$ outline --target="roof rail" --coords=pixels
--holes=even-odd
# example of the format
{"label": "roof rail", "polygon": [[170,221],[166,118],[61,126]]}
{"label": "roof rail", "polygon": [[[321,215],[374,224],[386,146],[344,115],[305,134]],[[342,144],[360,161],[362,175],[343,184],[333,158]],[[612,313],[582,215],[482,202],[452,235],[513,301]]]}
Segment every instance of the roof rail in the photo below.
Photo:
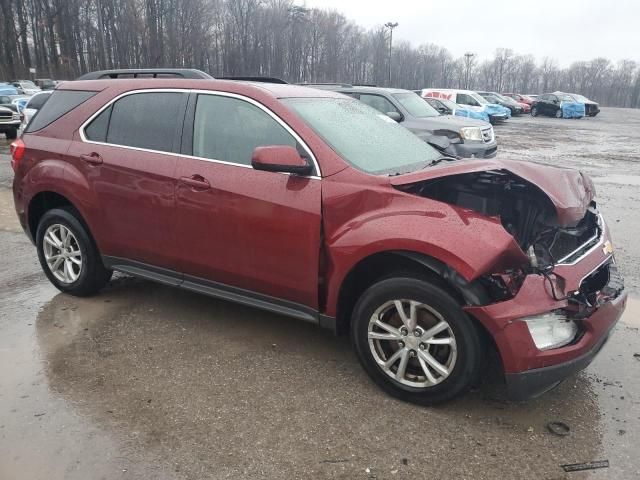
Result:
{"label": "roof rail", "polygon": [[252,76],[226,76],[222,77],[216,77],[217,79],[224,80],[246,81],[251,82],[269,83],[282,84],[289,84],[286,81],[276,77]]}
{"label": "roof rail", "polygon": [[352,88],[353,86],[352,84],[346,83],[339,83],[325,82],[327,83],[317,82],[311,83],[305,82],[304,82],[296,84],[298,85],[310,87],[327,88],[331,87],[340,88]]}
{"label": "roof rail", "polygon": [[95,71],[87,73],[77,78],[76,80],[118,79],[119,78],[173,78],[196,79],[212,79],[213,77],[206,73],[196,69],[172,68],[150,68],[148,69],[119,69]]}

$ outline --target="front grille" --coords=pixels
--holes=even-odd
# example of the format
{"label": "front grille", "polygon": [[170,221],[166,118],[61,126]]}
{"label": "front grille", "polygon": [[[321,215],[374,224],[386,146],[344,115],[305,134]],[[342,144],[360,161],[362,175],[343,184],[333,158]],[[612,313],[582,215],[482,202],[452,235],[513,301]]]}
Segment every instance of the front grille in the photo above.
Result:
{"label": "front grille", "polygon": [[7,112],[1,111],[0,114],[0,120],[4,121],[9,120],[11,120],[13,115],[13,112]]}
{"label": "front grille", "polygon": [[581,301],[591,307],[599,305],[618,297],[624,289],[624,281],[622,276],[619,272],[616,264],[611,259],[596,269],[581,281],[580,287],[577,293],[577,300]]}
{"label": "front grille", "polygon": [[482,134],[483,140],[485,143],[489,143],[493,141],[494,137],[494,135],[493,128],[489,127],[490,128],[486,128],[482,129]]}

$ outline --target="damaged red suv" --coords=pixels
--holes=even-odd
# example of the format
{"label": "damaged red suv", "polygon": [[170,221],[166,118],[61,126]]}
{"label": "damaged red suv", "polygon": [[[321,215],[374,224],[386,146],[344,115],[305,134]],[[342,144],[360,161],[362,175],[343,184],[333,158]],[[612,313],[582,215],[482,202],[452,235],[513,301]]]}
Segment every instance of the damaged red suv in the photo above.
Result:
{"label": "damaged red suv", "polygon": [[124,80],[81,80],[60,85],[12,147],[15,204],[22,227],[35,244],[43,270],[55,287],[72,295],[92,295],[107,284],[114,270],[293,317],[350,335],[364,369],[379,386],[396,397],[426,405],[445,401],[465,391],[484,373],[483,360],[491,348],[498,350],[511,398],[521,399],[542,393],[573,372],[586,366],[600,350],[625,307],[626,297],[613,255],[609,231],[596,207],[593,183],[579,172],[514,161],[447,159],[404,128],[362,103],[336,93],[299,86],[192,78],[140,78]]}

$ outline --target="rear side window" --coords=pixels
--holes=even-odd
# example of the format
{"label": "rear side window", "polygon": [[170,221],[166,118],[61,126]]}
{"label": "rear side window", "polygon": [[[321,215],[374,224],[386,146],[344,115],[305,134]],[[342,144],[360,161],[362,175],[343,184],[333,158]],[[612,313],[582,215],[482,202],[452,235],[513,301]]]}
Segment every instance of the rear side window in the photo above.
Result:
{"label": "rear side window", "polygon": [[87,100],[96,94],[96,92],[67,90],[57,90],[49,95],[41,95],[46,98],[46,102],[29,123],[25,130],[27,133],[39,130],[49,125]]}
{"label": "rear side window", "polygon": [[397,110],[393,104],[382,96],[369,94],[360,94],[360,101],[374,108],[384,114],[391,112],[397,112]]}
{"label": "rear side window", "polygon": [[44,94],[39,94],[32,96],[27,103],[25,108],[36,109],[40,109],[45,103],[49,98],[51,94],[47,94],[43,93]]}
{"label": "rear side window", "polygon": [[100,142],[106,142],[107,131],[112,110],[112,106],[110,106],[104,110],[85,128],[84,132],[85,136],[88,140]]}
{"label": "rear side window", "polygon": [[199,95],[196,106],[193,137],[193,155],[199,157],[246,165],[250,165],[253,151],[257,146],[286,145],[296,147],[297,143],[294,137],[281,125],[264,111],[252,104],[243,100],[228,97],[211,95]]}
{"label": "rear side window", "polygon": [[173,144],[177,129],[181,124],[181,118],[179,114],[183,110],[186,94],[175,92],[150,92],[133,94],[124,97],[114,103],[108,120],[103,115],[108,109],[96,118],[85,131],[85,135],[90,132],[96,123],[94,135],[99,136],[100,129],[107,121],[106,143],[117,145],[169,152],[173,151]]}

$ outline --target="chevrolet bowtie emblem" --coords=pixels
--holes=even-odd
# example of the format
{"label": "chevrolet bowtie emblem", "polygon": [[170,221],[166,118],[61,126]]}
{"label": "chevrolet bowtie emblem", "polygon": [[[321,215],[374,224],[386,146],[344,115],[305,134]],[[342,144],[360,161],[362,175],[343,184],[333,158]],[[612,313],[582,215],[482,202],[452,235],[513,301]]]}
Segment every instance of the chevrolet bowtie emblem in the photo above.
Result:
{"label": "chevrolet bowtie emblem", "polygon": [[612,254],[613,252],[613,246],[611,242],[610,241],[606,241],[602,249],[604,254],[607,255]]}

